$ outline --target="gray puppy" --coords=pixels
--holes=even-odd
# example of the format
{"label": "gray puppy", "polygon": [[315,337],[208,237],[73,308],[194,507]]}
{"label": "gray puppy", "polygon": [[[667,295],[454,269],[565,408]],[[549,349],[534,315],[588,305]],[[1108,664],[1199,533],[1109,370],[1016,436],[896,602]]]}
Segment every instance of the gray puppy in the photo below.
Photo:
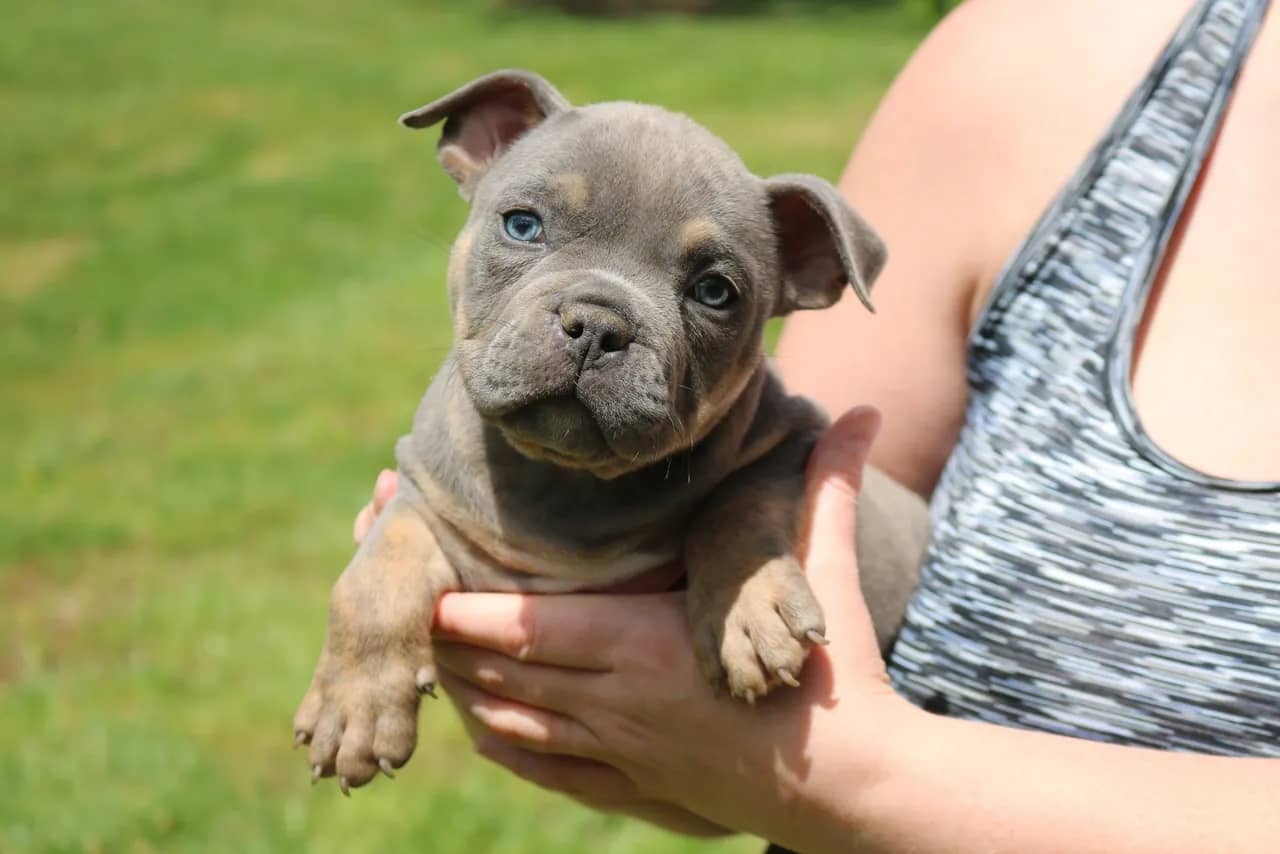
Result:
{"label": "gray puppy", "polygon": [[[561,592],[606,587],[677,560],[687,569],[688,607],[697,658],[708,679],[749,703],[780,682],[795,686],[810,645],[824,642],[824,619],[795,555],[806,458],[828,421],[811,401],[787,395],[763,358],[762,331],[769,317],[833,305],[848,285],[869,309],[869,287],[886,260],[882,242],[829,183],[808,175],[756,178],[725,143],[689,119],[653,106],[618,102],[575,108],[545,80],[529,72],[501,70],[400,118],[411,129],[445,122],[437,156],[471,204],[470,216],[453,249],[447,276],[455,343],[418,409],[411,434],[398,442],[399,489],[333,588],[326,645],[293,724],[316,776],[338,775],[344,792],[405,763],[414,749],[420,693],[435,693],[429,628],[437,599],[450,590]],[[923,504],[911,492],[870,470],[861,497],[858,553],[864,591],[882,644],[893,634],[914,584],[928,526]]]}

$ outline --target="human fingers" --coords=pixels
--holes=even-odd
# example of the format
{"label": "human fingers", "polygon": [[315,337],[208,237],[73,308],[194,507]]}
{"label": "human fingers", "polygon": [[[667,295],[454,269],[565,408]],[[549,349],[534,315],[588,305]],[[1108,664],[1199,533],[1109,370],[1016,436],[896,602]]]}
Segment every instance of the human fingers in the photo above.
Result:
{"label": "human fingers", "polygon": [[847,413],[835,422],[822,437],[810,457],[807,472],[807,508],[805,534],[802,540],[806,577],[828,614],[829,639],[835,641],[840,634],[854,642],[858,660],[864,660],[875,668],[882,668],[867,607],[861,593],[857,552],[857,505],[863,470],[881,421],[879,413],[871,407],[859,407]]}
{"label": "human fingers", "polygon": [[591,670],[610,671],[645,632],[661,624],[675,612],[667,601],[668,594],[638,595],[580,594],[549,596],[501,593],[453,593],[443,596],[436,610],[433,637],[482,647],[522,661]]}
{"label": "human fingers", "polygon": [[472,686],[491,695],[534,707],[559,712],[573,716],[573,711],[595,702],[600,680],[608,678],[608,674],[601,671],[532,663],[471,645],[444,642],[435,644],[435,664]]}
{"label": "human fingers", "polygon": [[[592,732],[579,721],[558,713],[529,706],[486,693],[446,670],[441,670],[439,676],[441,685],[450,696],[460,713],[471,717],[483,727],[487,735],[528,750],[594,759],[598,758],[601,752],[600,744]],[[486,736],[482,735],[475,740],[483,741]]]}
{"label": "human fingers", "polygon": [[375,517],[386,506],[395,495],[398,485],[398,472],[384,468],[379,474],[375,482],[375,486],[371,503]]}
{"label": "human fingers", "polygon": [[384,468],[379,474],[376,480],[371,500],[359,510],[353,524],[353,539],[358,544],[362,542],[371,529],[378,515],[394,495],[398,484],[398,476],[396,472]]}

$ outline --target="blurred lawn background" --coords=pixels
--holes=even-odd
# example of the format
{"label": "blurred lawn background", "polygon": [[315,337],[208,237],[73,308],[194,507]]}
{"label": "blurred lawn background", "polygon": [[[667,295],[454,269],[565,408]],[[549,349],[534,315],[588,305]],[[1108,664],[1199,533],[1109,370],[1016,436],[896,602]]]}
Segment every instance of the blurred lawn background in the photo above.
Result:
{"label": "blurred lawn background", "polygon": [[604,852],[759,851],[754,839],[699,843],[591,812],[526,785],[473,757],[446,705],[425,709],[419,753],[400,778],[343,800],[333,784],[310,788],[302,755],[290,751],[290,720],[322,640],[328,588],[350,554],[350,524],[449,342],[443,279],[449,245],[465,207],[432,157],[437,133],[400,130],[395,116],[498,66],[534,67],[577,103],[620,98],[655,102],[693,115],[738,148],[755,172],[812,171],[834,179],[885,86],[935,18],[934,0],[786,6],[755,2],[752,14],[601,19],[491,3],[323,0],[117,0],[70,4],[5,1],[0,52],[0,584],[0,851],[256,851]]}

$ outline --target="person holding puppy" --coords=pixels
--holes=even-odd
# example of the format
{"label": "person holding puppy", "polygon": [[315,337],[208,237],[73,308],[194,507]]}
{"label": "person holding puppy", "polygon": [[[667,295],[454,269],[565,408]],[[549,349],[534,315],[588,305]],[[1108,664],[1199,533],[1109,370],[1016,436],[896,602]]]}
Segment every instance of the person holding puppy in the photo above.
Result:
{"label": "person holding puppy", "polygon": [[[1280,386],[1274,382],[1280,305],[1272,280],[1280,255],[1272,225],[1280,205],[1280,169],[1271,144],[1280,128],[1270,84],[1280,72],[1280,29],[1261,0],[1020,3],[1016,0],[969,0],[934,32],[897,80],[853,155],[841,186],[891,247],[873,318],[849,302],[790,320],[777,354],[789,390],[809,395],[834,414],[870,403],[884,414],[857,407],[835,422],[810,458],[806,574],[826,612],[828,645],[812,653],[800,684],[752,707],[719,699],[698,672],[680,593],[548,596],[453,594],[443,597],[434,624],[441,681],[484,755],[542,786],[689,833],[752,832],[797,850],[1271,850],[1280,835]],[[858,590],[854,519],[863,463],[868,462],[933,500],[934,534],[919,586],[886,666]],[[358,537],[396,486],[385,476],[356,523]]]}

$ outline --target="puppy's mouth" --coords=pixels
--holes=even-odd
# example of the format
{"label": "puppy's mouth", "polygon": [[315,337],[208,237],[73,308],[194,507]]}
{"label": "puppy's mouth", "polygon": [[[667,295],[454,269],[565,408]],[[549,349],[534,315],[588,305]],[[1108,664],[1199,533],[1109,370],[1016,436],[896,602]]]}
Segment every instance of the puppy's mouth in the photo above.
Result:
{"label": "puppy's mouth", "polygon": [[587,405],[571,393],[543,398],[492,418],[512,446],[526,456],[536,459],[544,459],[560,465],[591,470],[616,467],[619,461]]}
{"label": "puppy's mouth", "polygon": [[565,335],[545,335],[540,330],[542,315],[531,314],[536,322],[503,325],[492,339],[476,338],[460,342],[458,347],[460,376],[476,412],[489,424],[499,429],[507,443],[526,457],[588,472],[609,479],[655,462],[677,441],[683,426],[680,416],[670,411],[669,379],[656,354],[641,344],[633,344],[624,358],[606,354],[584,368],[564,341]]}

